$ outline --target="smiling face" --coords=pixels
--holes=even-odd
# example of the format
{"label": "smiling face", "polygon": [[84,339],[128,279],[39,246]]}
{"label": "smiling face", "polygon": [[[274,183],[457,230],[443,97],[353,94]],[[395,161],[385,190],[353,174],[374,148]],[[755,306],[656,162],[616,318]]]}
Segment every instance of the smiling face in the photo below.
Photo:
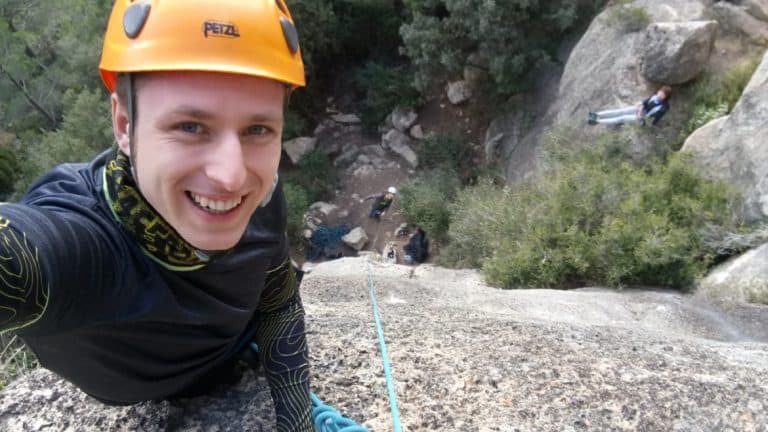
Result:
{"label": "smiling face", "polygon": [[112,95],[112,112],[115,135],[120,149],[131,157],[139,189],[152,207],[192,246],[205,250],[223,250],[233,247],[240,239],[252,214],[271,190],[280,159],[285,87],[276,81],[243,75],[201,72],[162,72],[142,74],[135,84],[137,118],[134,133],[134,145],[130,146],[128,116],[117,95]]}

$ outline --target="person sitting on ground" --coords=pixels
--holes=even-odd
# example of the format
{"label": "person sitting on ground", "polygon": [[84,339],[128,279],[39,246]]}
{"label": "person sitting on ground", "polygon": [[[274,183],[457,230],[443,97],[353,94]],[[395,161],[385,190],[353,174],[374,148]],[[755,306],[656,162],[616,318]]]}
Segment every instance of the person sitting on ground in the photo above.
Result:
{"label": "person sitting on ground", "polygon": [[407,264],[422,263],[428,258],[428,241],[425,232],[419,227],[418,227],[407,244],[403,247],[404,253],[404,260]]}
{"label": "person sitting on ground", "polygon": [[370,195],[360,202],[362,202],[373,199],[374,202],[369,212],[369,218],[373,218],[377,219],[386,214],[387,209],[391,206],[397,193],[397,189],[391,185],[384,194],[374,194]]}
{"label": "person sitting on ground", "polygon": [[269,385],[277,421],[271,430],[314,432],[309,387],[310,375],[304,315],[297,279],[288,254],[286,199],[277,176],[286,103],[292,90],[306,84],[296,28],[284,2],[199,0],[139,2],[116,0],[107,27],[99,70],[110,96],[112,125],[116,144],[87,163],[59,165],[36,181],[19,202],[0,205],[0,239],[4,247],[0,291],[0,333],[15,329],[43,365],[74,384],[84,392],[107,404],[126,404],[201,395],[236,377],[239,360],[256,349]]}
{"label": "person sitting on ground", "polygon": [[594,112],[590,112],[588,122],[591,125],[599,124],[604,125],[639,124],[645,125],[647,117],[652,119],[652,125],[656,125],[669,109],[669,101],[672,91],[671,87],[664,85],[653,95],[636,105],[617,109]]}

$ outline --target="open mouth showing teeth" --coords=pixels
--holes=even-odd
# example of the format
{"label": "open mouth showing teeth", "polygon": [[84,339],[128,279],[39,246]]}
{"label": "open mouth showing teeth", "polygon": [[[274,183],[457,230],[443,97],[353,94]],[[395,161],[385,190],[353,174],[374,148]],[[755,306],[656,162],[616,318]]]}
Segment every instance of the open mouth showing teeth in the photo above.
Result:
{"label": "open mouth showing teeth", "polygon": [[197,207],[211,214],[223,214],[228,212],[239,206],[242,201],[242,197],[237,197],[239,198],[223,201],[213,200],[187,191],[188,198],[189,197]]}

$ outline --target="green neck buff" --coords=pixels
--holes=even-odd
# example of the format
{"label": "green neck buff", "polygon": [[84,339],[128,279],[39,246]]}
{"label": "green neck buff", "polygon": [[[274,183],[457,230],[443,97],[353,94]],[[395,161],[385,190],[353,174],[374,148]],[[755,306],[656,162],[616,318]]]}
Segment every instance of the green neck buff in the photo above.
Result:
{"label": "green neck buff", "polygon": [[168,269],[175,271],[192,271],[204,267],[208,260],[206,255],[197,250],[180,236],[155,210],[146,200],[139,191],[132,174],[130,160],[122,151],[116,150],[115,158],[107,163],[104,170],[104,192],[106,199],[115,218],[142,248],[145,254]]}

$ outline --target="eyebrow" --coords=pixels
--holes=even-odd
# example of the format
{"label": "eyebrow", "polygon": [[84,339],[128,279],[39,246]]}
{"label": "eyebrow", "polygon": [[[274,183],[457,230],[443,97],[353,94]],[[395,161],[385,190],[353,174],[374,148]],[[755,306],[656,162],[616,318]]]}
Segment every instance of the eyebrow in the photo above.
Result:
{"label": "eyebrow", "polygon": [[[167,114],[169,116],[184,116],[199,120],[212,120],[216,118],[216,114],[208,111],[202,110],[193,106],[183,105],[174,109]],[[266,112],[260,112],[252,114],[248,118],[248,122],[261,122],[265,121],[270,122],[275,122],[282,119],[282,109],[274,113]]]}

